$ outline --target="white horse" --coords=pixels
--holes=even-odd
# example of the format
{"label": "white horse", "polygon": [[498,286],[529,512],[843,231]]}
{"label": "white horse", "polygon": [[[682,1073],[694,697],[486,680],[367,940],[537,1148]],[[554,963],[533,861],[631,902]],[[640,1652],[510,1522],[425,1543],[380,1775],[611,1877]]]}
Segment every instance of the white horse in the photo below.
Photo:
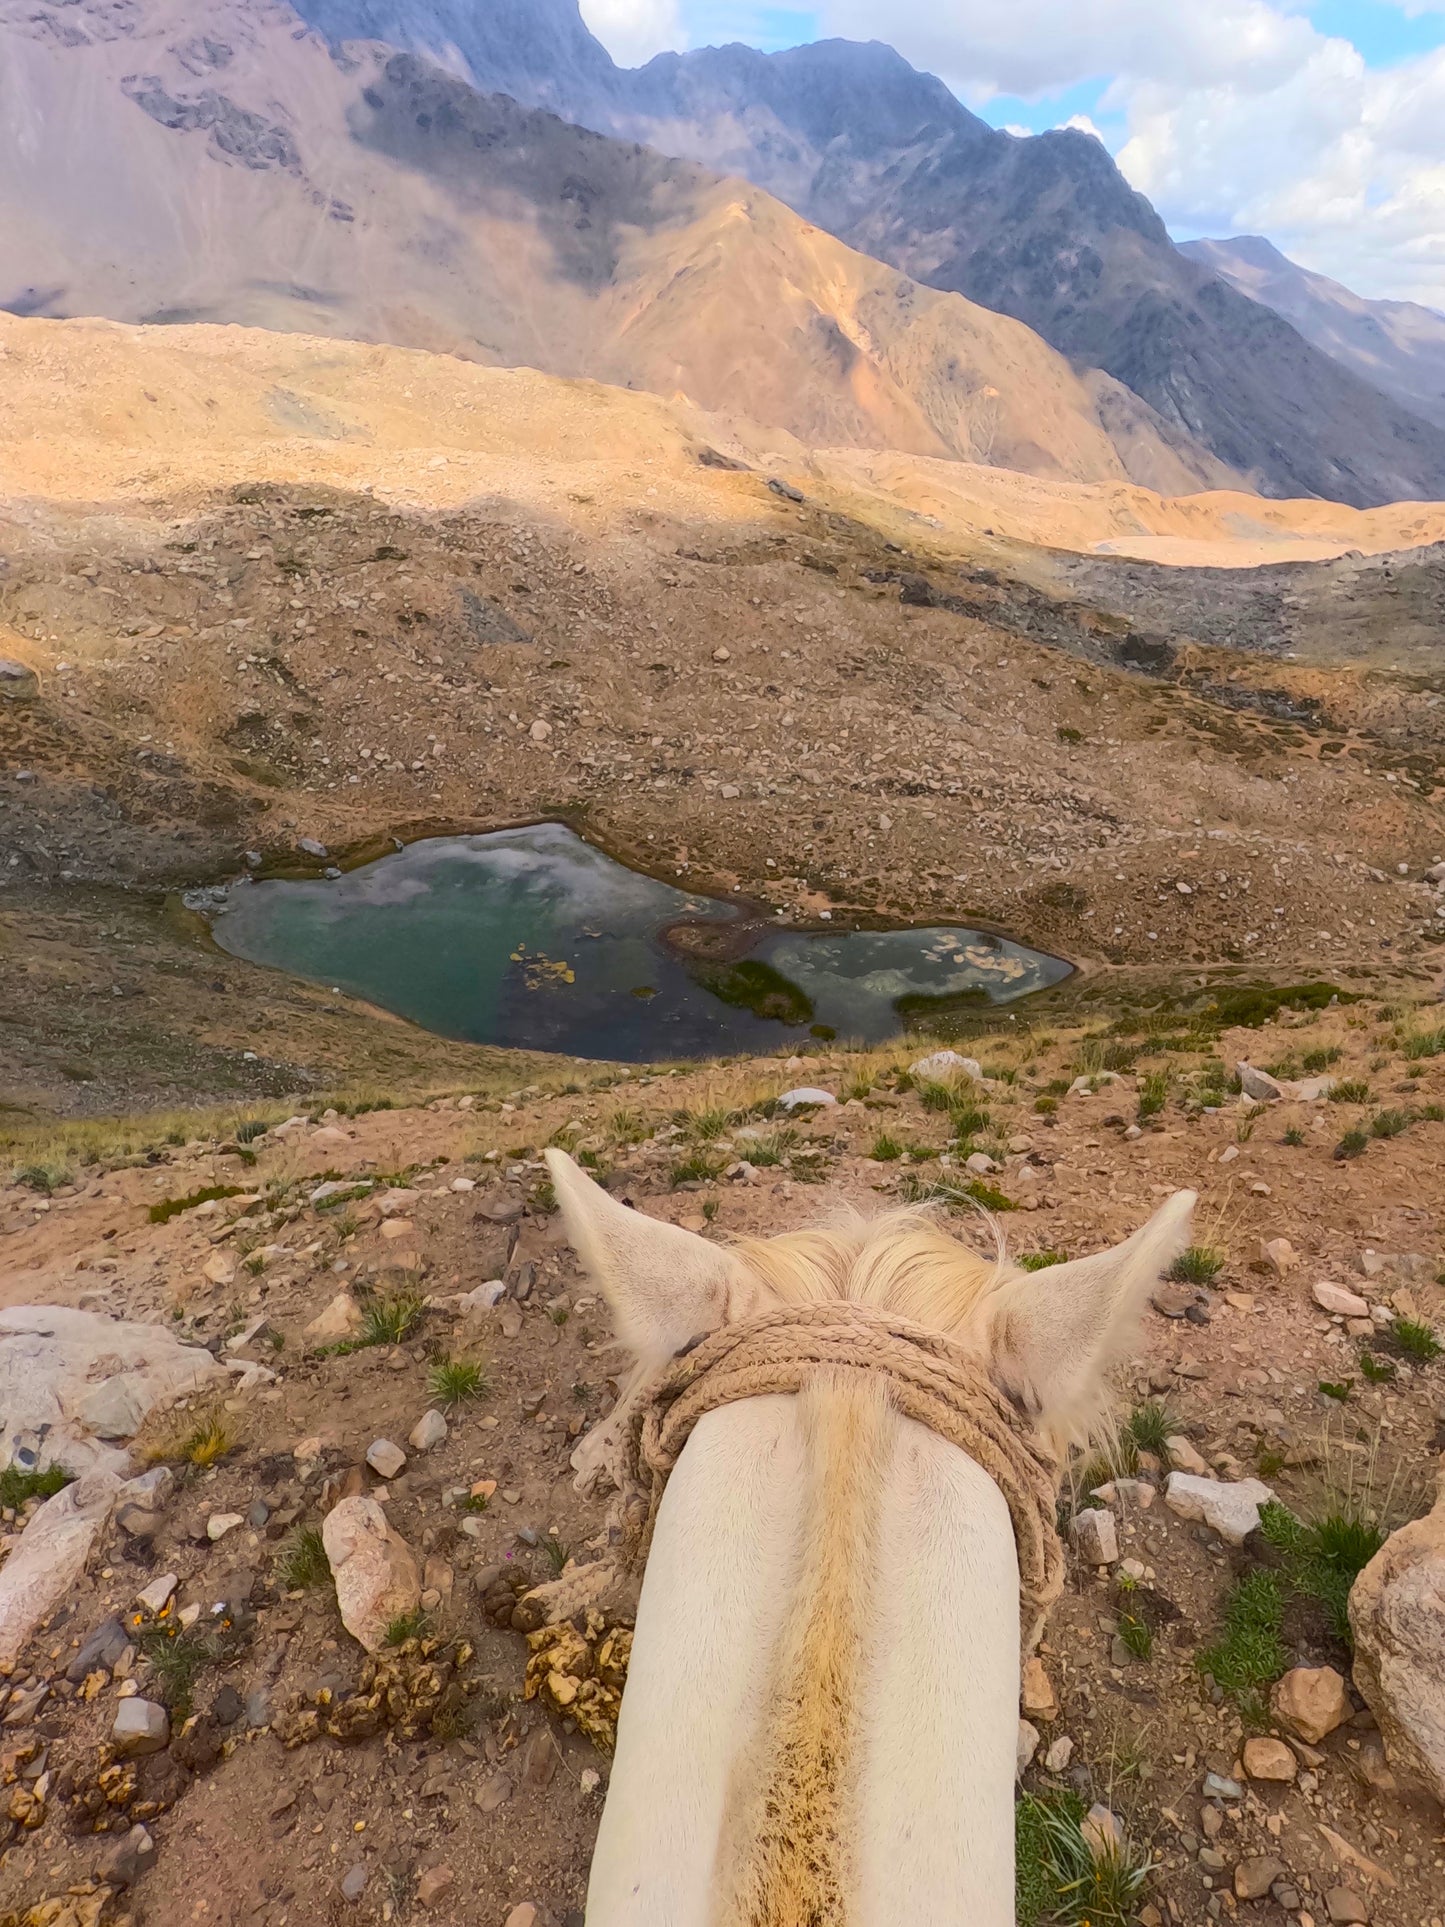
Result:
{"label": "white horse", "polygon": [[[611,1781],[589,1882],[587,1927],[1013,1927],[1013,1810],[1020,1673],[1018,1568],[1009,1512],[994,1481],[963,1452],[892,1408],[883,1386],[857,1373],[820,1378],[795,1396],[752,1397],[710,1412],[698,1424],[668,1481],[647,1563]],[[650,1218],[613,1200],[559,1151],[547,1156],[571,1244],[605,1295],[642,1376],[718,1326],[783,1306],[841,1297],[899,1313],[968,1347],[1024,1413],[1054,1438],[1072,1431],[1097,1405],[1107,1364],[1128,1341],[1147,1293],[1187,1240],[1194,1194],[1181,1191],[1122,1246],[1032,1274],[976,1255],[917,1212],[726,1247]]]}

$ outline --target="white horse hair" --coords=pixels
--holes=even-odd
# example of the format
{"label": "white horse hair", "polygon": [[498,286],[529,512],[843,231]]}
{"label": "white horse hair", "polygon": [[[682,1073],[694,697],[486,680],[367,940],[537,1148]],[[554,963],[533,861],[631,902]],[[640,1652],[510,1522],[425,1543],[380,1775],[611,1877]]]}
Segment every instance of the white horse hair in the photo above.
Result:
{"label": "white horse hair", "polygon": [[[994,1482],[960,1450],[895,1411],[881,1382],[823,1374],[799,1395],[751,1398],[709,1413],[697,1426],[667,1485],[646,1569],[612,1775],[589,1883],[587,1927],[1011,1927],[1014,1919],[1013,1812],[1019,1683],[1019,1582],[1008,1510]],[[1194,1193],[1179,1192],[1120,1247],[1031,1274],[968,1250],[923,1212],[905,1212],[728,1247],[623,1207],[556,1150],[548,1162],[572,1245],[606,1297],[642,1377],[699,1335],[779,1305],[842,1297],[901,1313],[971,1348],[1021,1410],[1056,1443],[1079,1434],[1099,1407],[1107,1367],[1132,1335],[1144,1298],[1188,1238]]]}

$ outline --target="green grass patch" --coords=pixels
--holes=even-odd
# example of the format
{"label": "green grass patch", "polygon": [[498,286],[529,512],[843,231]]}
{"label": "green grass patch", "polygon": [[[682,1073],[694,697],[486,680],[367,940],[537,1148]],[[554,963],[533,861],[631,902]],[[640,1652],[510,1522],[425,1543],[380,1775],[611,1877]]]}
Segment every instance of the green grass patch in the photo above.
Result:
{"label": "green grass patch", "polygon": [[356,1343],[357,1347],[392,1346],[402,1343],[414,1330],[422,1317],[424,1306],[422,1298],[413,1293],[376,1299],[364,1309],[362,1333]]}
{"label": "green grass patch", "polygon": [[700,1146],[686,1156],[673,1162],[670,1172],[670,1182],[674,1190],[687,1183],[712,1183],[720,1177],[725,1167],[723,1157],[719,1154]]}
{"label": "green grass patch", "polygon": [[1143,1123],[1163,1112],[1167,1104],[1170,1085],[1169,1075],[1165,1070],[1150,1071],[1140,1080],[1138,1093],[1137,1112],[1138,1122]]}
{"label": "green grass patch", "polygon": [[1390,1334],[1395,1344],[1404,1355],[1417,1363],[1428,1364],[1439,1358],[1445,1349],[1431,1326],[1423,1321],[1397,1316],[1390,1325]]}
{"label": "green grass patch", "polygon": [[1320,1394],[1338,1403],[1348,1402],[1353,1389],[1353,1380],[1335,1381],[1322,1380],[1317,1382]]}
{"label": "green grass patch", "polygon": [[489,1389],[488,1372],[482,1361],[474,1359],[442,1359],[432,1366],[428,1380],[430,1397],[438,1404],[449,1407],[484,1397]]}
{"label": "green grass patch", "polygon": [[1282,1556],[1287,1581],[1297,1592],[1320,1603],[1332,1633],[1349,1647],[1353,1644],[1347,1609],[1349,1593],[1357,1576],[1385,1543],[1386,1531],[1354,1507],[1336,1508],[1314,1521],[1304,1521],[1276,1502],[1261,1507],[1261,1533]]}
{"label": "green grass patch", "polygon": [[887,1131],[876,1134],[867,1155],[874,1161],[889,1162],[896,1161],[903,1157],[907,1148],[902,1140]]}
{"label": "green grass patch", "polygon": [[398,1615],[388,1622],[383,1630],[383,1643],[390,1647],[401,1647],[410,1641],[424,1637],[429,1629],[429,1617],[422,1608],[418,1607],[407,1613]]}
{"label": "green grass patch", "polygon": [[1208,1675],[1250,1724],[1262,1725],[1267,1717],[1266,1690],[1285,1671],[1289,1657],[1283,1642],[1284,1597],[1279,1574],[1258,1568],[1244,1575],[1234,1587],[1225,1605],[1221,1635],[1215,1643],[1200,1650],[1195,1660],[1201,1674]]}
{"label": "green grass patch", "polygon": [[1149,1872],[1149,1861],[1126,1841],[1122,1848],[1096,1854],[1082,1830],[1085,1811],[1083,1802],[1071,1790],[1055,1789],[1041,1795],[1023,1793],[1015,1803],[1016,1920],[1019,1927],[1043,1927],[1043,1923],[1060,1923],[1062,1927],[1130,1927],[1137,1917],[1139,1897]]}
{"label": "green grass patch", "polygon": [[1345,1133],[1335,1146],[1333,1154],[1336,1161],[1349,1161],[1362,1155],[1367,1149],[1370,1141],[1367,1132],[1359,1128],[1353,1128]]}
{"label": "green grass patch", "polygon": [[18,1511],[33,1499],[49,1499],[73,1481],[74,1476],[57,1465],[41,1470],[26,1470],[12,1464],[0,1473],[0,1506]]}
{"label": "green grass patch", "polygon": [[1167,1275],[1173,1281],[1200,1286],[1211,1285],[1225,1267],[1225,1254],[1216,1248],[1200,1245],[1191,1245],[1178,1255],[1169,1268]]}
{"label": "green grass patch", "polygon": [[15,1182],[45,1196],[50,1196],[57,1190],[73,1182],[73,1173],[69,1167],[57,1162],[34,1161],[18,1166],[13,1173]]}
{"label": "green grass patch", "polygon": [[1432,1059],[1445,1053],[1445,1027],[1404,1037],[1401,1048],[1406,1059],[1412,1061]]}
{"label": "green grass patch", "polygon": [[1400,1108],[1389,1108],[1377,1112],[1371,1120],[1370,1133],[1374,1138],[1389,1139],[1401,1135],[1409,1129],[1413,1120],[1410,1113]]}
{"label": "green grass patch", "polygon": [[1018,1255],[1014,1260],[1019,1269],[1028,1272],[1036,1272],[1068,1262],[1066,1253],[1053,1249],[1045,1249]]}
{"label": "green grass patch", "polygon": [[1148,1400],[1136,1406],[1132,1412],[1125,1428],[1137,1449],[1150,1452],[1162,1459],[1167,1458],[1167,1439],[1179,1433],[1179,1422],[1174,1413],[1160,1400]]}
{"label": "green grass patch", "polygon": [[292,1591],[316,1588],[331,1584],[332,1575],[320,1528],[306,1527],[294,1534],[283,1547],[276,1565],[276,1579],[282,1590]]}
{"label": "green grass patch", "polygon": [[1358,1358],[1359,1368],[1366,1381],[1373,1384],[1384,1384],[1393,1381],[1397,1375],[1397,1370],[1394,1364],[1387,1360],[1378,1359],[1367,1350],[1362,1350]]}
{"label": "green grass patch", "polygon": [[214,1185],[202,1188],[186,1196],[159,1201],[149,1207],[148,1217],[152,1224],[165,1224],[175,1217],[205,1203],[242,1195],[241,1187],[232,1185]]}
{"label": "green grass patch", "polygon": [[1368,1082],[1362,1079],[1337,1080],[1328,1094],[1330,1101],[1336,1103],[1360,1105],[1368,1102],[1371,1094],[1371,1088]]}

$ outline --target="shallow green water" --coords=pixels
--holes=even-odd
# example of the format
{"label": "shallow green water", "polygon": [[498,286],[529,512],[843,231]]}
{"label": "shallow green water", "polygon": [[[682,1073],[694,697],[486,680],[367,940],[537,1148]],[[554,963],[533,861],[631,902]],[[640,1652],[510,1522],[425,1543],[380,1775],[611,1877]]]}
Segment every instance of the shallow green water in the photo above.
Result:
{"label": "shallow green water", "polygon": [[960,927],[805,934],[766,926],[739,931],[736,905],[681,890],[623,866],[558,823],[523,829],[423,841],[337,879],[239,883],[213,918],[214,937],[230,952],[359,995],[439,1033],[470,1041],[629,1061],[771,1049],[819,1032],[871,1043],[931,1023],[961,1005],[1008,1001],[1059,981],[1071,968],[1059,959]]}

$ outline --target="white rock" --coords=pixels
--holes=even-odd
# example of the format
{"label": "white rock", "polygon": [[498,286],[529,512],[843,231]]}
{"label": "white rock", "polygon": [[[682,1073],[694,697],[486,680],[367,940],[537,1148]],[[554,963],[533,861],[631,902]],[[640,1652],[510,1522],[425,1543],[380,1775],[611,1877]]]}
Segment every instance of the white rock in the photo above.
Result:
{"label": "white rock", "polygon": [[153,1615],[159,1615],[173,1595],[178,1584],[178,1575],[172,1572],[160,1575],[134,1596],[136,1604]]}
{"label": "white rock", "polygon": [[406,1454],[392,1442],[383,1437],[373,1442],[365,1454],[367,1464],[382,1477],[389,1480],[399,1475],[406,1465]]}
{"label": "white rock", "polygon": [[371,1497],[357,1496],[341,1499],[322,1522],[322,1539],[335,1582],[342,1622],[369,1652],[382,1646],[386,1627],[395,1619],[415,1611],[420,1604],[421,1584],[416,1562],[408,1546],[392,1529],[381,1506]]}
{"label": "white rock", "polygon": [[496,1279],[487,1282],[466,1293],[459,1295],[456,1302],[462,1312],[489,1309],[497,1304],[507,1291],[504,1280]]}
{"label": "white rock", "polygon": [[1043,1763],[1045,1770],[1051,1774],[1057,1775],[1065,1772],[1072,1761],[1075,1744],[1071,1736],[1061,1735],[1051,1742],[1045,1753]]}
{"label": "white rock", "polygon": [[210,1516],[207,1522],[207,1535],[209,1540],[214,1543],[219,1541],[228,1533],[244,1523],[244,1515],[237,1513],[218,1513]]}
{"label": "white rock", "polygon": [[429,1451],[445,1441],[449,1430],[447,1420],[439,1410],[432,1409],[423,1414],[409,1434],[409,1444],[418,1452]]}
{"label": "white rock", "polygon": [[1351,1318],[1361,1318],[1370,1316],[1370,1306],[1365,1299],[1343,1287],[1330,1281],[1318,1281],[1311,1287],[1311,1294],[1315,1303],[1328,1314]]}
{"label": "white rock", "polygon": [[0,1571],[0,1671],[10,1674],[37,1624],[73,1593],[93,1548],[125,1487],[113,1471],[97,1467],[41,1505],[28,1521]]}
{"label": "white rock", "polygon": [[781,1094],[777,1100],[777,1105],[786,1110],[808,1106],[827,1107],[836,1105],[837,1099],[833,1094],[816,1087],[797,1087]]}
{"label": "white rock", "polygon": [[470,1177],[460,1176],[451,1180],[449,1188],[452,1192],[462,1194],[471,1192],[476,1189],[476,1181]]}
{"label": "white rock", "polygon": [[170,1737],[170,1720],[165,1708],[152,1702],[137,1696],[122,1700],[117,1709],[111,1735],[112,1742],[121,1757],[136,1757],[155,1753],[164,1749]]}
{"label": "white rock", "polygon": [[1037,1727],[1027,1720],[1020,1717],[1018,1723],[1016,1761],[1016,1775],[1021,1775],[1034,1758],[1040,1743],[1041,1736]]}
{"label": "white rock", "polygon": [[264,1315],[249,1320],[240,1331],[229,1336],[224,1342],[224,1349],[229,1352],[238,1352],[246,1349],[269,1335],[271,1329],[269,1321]]}
{"label": "white rock", "polygon": [[202,1275],[209,1283],[222,1287],[227,1287],[233,1283],[236,1275],[236,1263],[231,1255],[220,1249],[216,1249],[210,1254],[202,1268]]}
{"label": "white rock", "polygon": [[1331,1093],[1337,1080],[1329,1075],[1322,1075],[1313,1078],[1295,1081],[1286,1085],[1287,1095],[1299,1102],[1313,1103],[1321,1101]]}
{"label": "white rock", "polygon": [[1240,1545],[1259,1524],[1259,1507],[1275,1499],[1272,1489],[1257,1479],[1230,1481],[1203,1478],[1174,1471],[1169,1476],[1165,1489],[1165,1502],[1172,1511],[1186,1520],[1202,1521],[1216,1531],[1230,1544]]}
{"label": "white rock", "polygon": [[935,1052],[916,1061],[908,1067],[910,1076],[917,1079],[939,1082],[948,1082],[965,1077],[975,1082],[983,1083],[987,1081],[978,1061],[948,1049]]}
{"label": "white rock", "polygon": [[1082,1562],[1091,1565],[1111,1564],[1119,1557],[1116,1525],[1112,1513],[1103,1508],[1086,1508],[1075,1513],[1070,1524],[1070,1538]]}
{"label": "white rock", "polygon": [[997,1171],[999,1167],[995,1160],[986,1153],[979,1151],[970,1154],[965,1161],[965,1169],[976,1175],[986,1175]]}
{"label": "white rock", "polygon": [[1236,1068],[1244,1095],[1257,1102],[1276,1102],[1284,1096],[1284,1088],[1275,1077],[1241,1059]]}

